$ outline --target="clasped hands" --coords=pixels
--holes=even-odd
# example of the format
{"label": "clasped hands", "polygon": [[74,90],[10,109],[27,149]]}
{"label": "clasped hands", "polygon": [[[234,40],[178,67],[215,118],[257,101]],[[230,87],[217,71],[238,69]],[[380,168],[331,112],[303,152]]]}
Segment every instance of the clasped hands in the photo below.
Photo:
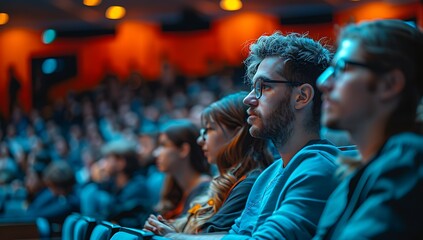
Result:
{"label": "clasped hands", "polygon": [[144,228],[144,230],[150,231],[157,235],[159,235],[163,236],[170,233],[176,233],[177,231],[170,221],[164,219],[161,215],[157,215],[157,218],[156,216],[151,214],[145,223]]}

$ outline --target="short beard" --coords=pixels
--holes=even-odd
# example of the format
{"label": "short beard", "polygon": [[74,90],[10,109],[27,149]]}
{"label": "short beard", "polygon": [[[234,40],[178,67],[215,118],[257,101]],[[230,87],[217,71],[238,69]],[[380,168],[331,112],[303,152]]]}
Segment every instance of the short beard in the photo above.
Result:
{"label": "short beard", "polygon": [[280,147],[284,145],[288,140],[291,136],[293,131],[293,124],[295,120],[295,115],[291,107],[290,103],[291,91],[283,97],[277,105],[278,106],[273,112],[268,115],[269,117],[265,123],[263,119],[263,130],[256,134],[264,138],[270,139],[276,147]]}

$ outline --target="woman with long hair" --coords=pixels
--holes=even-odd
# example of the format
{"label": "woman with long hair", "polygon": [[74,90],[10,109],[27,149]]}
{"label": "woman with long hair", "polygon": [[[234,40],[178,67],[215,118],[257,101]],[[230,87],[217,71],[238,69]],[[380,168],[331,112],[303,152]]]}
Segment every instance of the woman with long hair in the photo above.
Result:
{"label": "woman with long hair", "polygon": [[172,223],[161,216],[150,216],[143,228],[159,235],[164,235],[168,233],[181,232],[190,234],[228,231],[236,219],[242,212],[253,183],[263,169],[270,165],[273,160],[266,140],[251,137],[247,120],[247,106],[242,101],[247,94],[245,91],[229,95],[207,107],[202,113],[202,121],[203,128],[197,142],[202,148],[210,164],[216,164],[219,172],[211,183],[208,194],[198,199],[185,216]]}
{"label": "woman with long hair", "polygon": [[166,176],[163,187],[161,199],[154,210],[168,219],[173,219],[186,213],[190,207],[190,202],[196,197],[207,191],[211,179],[210,174],[210,168],[200,147],[196,144],[196,140],[199,136],[198,129],[193,123],[188,120],[172,120],[165,125],[160,132],[158,143],[158,148],[154,151],[157,157],[156,162],[159,171],[164,172]]}

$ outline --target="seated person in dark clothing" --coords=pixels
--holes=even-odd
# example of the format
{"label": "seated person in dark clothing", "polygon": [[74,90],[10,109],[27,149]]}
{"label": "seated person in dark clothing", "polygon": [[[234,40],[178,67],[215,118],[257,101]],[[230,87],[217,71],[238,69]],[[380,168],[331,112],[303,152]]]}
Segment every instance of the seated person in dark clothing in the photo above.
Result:
{"label": "seated person in dark clothing", "polygon": [[80,206],[80,201],[75,189],[75,179],[74,172],[69,164],[64,161],[56,161],[49,164],[45,170],[43,176],[43,180],[48,189],[41,192],[30,204],[27,212],[29,216],[35,217],[43,217],[53,223],[57,223],[61,224],[68,215],[73,212],[79,212]]}
{"label": "seated person in dark clothing", "polygon": [[145,229],[152,231],[157,234],[162,235],[172,232],[197,233],[217,232],[228,231],[234,223],[235,219],[241,215],[251,188],[261,171],[272,163],[272,158],[267,148],[267,141],[252,137],[249,133],[249,125],[246,120],[248,116],[246,111],[248,107],[242,101],[248,93],[240,92],[226,97],[212,104],[202,112],[202,123],[204,127],[198,140],[210,164],[216,164],[220,174],[214,178],[207,194],[195,204],[187,216],[182,217],[172,224],[160,217],[151,216],[145,225]]}
{"label": "seated person in dark clothing", "polygon": [[94,182],[89,184],[83,188],[81,196],[82,200],[82,214],[98,218],[116,222],[122,226],[129,227],[139,227],[145,220],[152,211],[150,195],[146,183],[145,178],[139,174],[139,168],[138,157],[135,144],[125,140],[118,140],[104,145],[103,152],[104,158],[98,162],[103,173],[101,177]]}
{"label": "seated person in dark clothing", "polygon": [[323,93],[324,106],[323,108],[322,123],[329,128],[347,131],[360,152],[361,158],[351,172],[338,186],[329,198],[319,223],[315,239],[423,239],[423,226],[422,222],[423,210],[423,136],[416,120],[416,112],[423,95],[423,33],[418,29],[401,20],[385,19],[348,25],[340,33],[338,40],[338,48],[331,66],[319,77],[318,86]]}
{"label": "seated person in dark clothing", "polygon": [[165,125],[161,131],[159,137],[159,145],[155,152],[157,155],[157,159],[156,163],[160,171],[166,173],[166,177],[161,198],[159,204],[155,207],[156,212],[162,215],[167,219],[174,219],[182,215],[186,214],[191,207],[190,203],[193,199],[207,191],[211,178],[209,169],[210,167],[205,158],[200,146],[196,142],[199,135],[199,130],[193,123],[187,120],[172,120]]}
{"label": "seated person in dark clothing", "polygon": [[51,159],[46,151],[41,153],[28,155],[28,166],[25,172],[24,187],[17,187],[12,184],[2,187],[2,211],[1,218],[13,218],[17,220],[24,220],[21,218],[32,218],[27,214],[27,210],[32,210],[33,206],[39,207],[41,203],[45,201],[45,196],[48,192],[49,198],[53,198],[53,195],[43,181],[43,173],[44,171],[51,161]]}
{"label": "seated person in dark clothing", "polygon": [[41,217],[47,219],[51,223],[60,225],[63,224],[64,220],[70,213],[79,211],[79,198],[75,190],[75,179],[73,170],[66,162],[62,161],[53,162],[49,163],[51,159],[45,156],[37,155],[27,171],[27,175],[25,181],[27,196],[27,207],[22,208],[22,211],[17,212],[17,211],[2,215],[1,217],[13,221],[33,221],[37,218]]}

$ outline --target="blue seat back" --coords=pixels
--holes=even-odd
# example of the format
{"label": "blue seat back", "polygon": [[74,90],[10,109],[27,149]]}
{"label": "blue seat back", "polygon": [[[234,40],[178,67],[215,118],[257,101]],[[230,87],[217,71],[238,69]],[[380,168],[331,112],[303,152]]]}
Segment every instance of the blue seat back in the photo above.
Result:
{"label": "blue seat back", "polygon": [[76,223],[74,229],[73,239],[76,240],[88,240],[93,230],[96,225],[96,221],[94,218],[86,217],[88,216],[84,216],[80,218],[79,218]]}
{"label": "blue seat back", "polygon": [[39,217],[37,218],[36,219],[36,223],[38,230],[40,234],[40,239],[50,239],[51,237],[51,227],[49,221],[45,218]]}
{"label": "blue seat back", "polygon": [[73,236],[74,232],[74,228],[77,221],[81,216],[80,214],[76,213],[72,213],[71,215],[67,216],[62,227],[62,240],[73,240],[74,238]]}
{"label": "blue seat back", "polygon": [[93,230],[90,237],[90,240],[109,240],[115,233],[119,231],[120,227],[121,226],[105,221],[101,221],[103,222],[98,223]]}
{"label": "blue seat back", "polygon": [[154,235],[154,234],[150,232],[132,228],[121,227],[119,231],[112,236],[111,240],[146,240],[151,239]]}

